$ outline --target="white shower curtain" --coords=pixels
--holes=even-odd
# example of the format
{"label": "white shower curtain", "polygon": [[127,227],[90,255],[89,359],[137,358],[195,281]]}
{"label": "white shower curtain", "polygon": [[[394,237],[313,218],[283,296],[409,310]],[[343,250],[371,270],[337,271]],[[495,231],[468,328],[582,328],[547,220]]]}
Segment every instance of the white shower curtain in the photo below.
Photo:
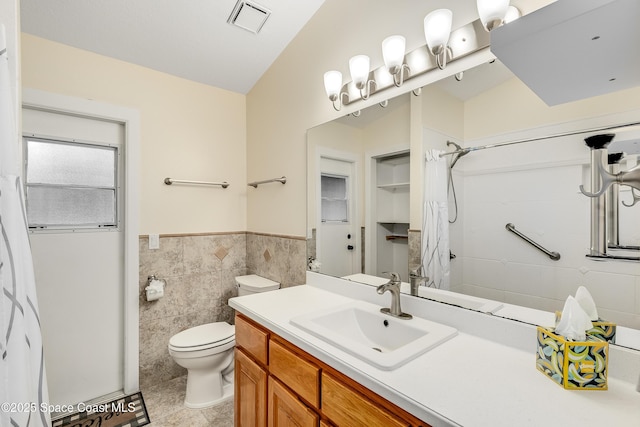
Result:
{"label": "white shower curtain", "polygon": [[448,164],[445,158],[439,157],[443,151],[433,149],[427,151],[424,178],[424,194],[421,259],[425,274],[429,277],[428,286],[448,290],[450,278],[450,258],[447,187],[448,175]]}
{"label": "white shower curtain", "polygon": [[20,167],[17,155],[18,141],[15,126],[15,114],[10,94],[10,79],[3,25],[0,25],[0,226],[0,286],[2,290],[0,297],[0,409],[0,426],[11,426],[26,427],[51,425],[48,403],[48,395],[44,364],[44,358],[35,287],[34,273],[29,242],[22,183],[19,174]]}

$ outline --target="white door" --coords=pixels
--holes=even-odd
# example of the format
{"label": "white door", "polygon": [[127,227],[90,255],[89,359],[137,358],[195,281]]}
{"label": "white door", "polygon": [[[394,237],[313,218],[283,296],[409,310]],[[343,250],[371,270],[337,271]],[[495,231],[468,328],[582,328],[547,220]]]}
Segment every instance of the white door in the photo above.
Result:
{"label": "white door", "polygon": [[321,157],[320,162],[320,189],[317,204],[319,208],[318,219],[319,217],[317,257],[321,264],[320,271],[326,274],[340,277],[360,272],[361,255],[358,221],[355,196],[356,180],[355,163],[350,161]]}
{"label": "white door", "polygon": [[[122,391],[124,387],[124,234],[123,159],[124,126],[118,123],[24,107],[23,112],[23,143],[35,147],[42,145],[45,154],[39,153],[40,160],[46,160],[48,156],[63,155],[66,164],[73,150],[96,151],[98,156],[112,156],[114,161],[113,188],[72,186],[63,188],[53,184],[27,186],[27,201],[32,224],[40,224],[42,220],[34,210],[39,205],[62,210],[61,221],[64,225],[39,225],[31,230],[30,238],[35,270],[50,399],[52,404],[75,404]],[[67,225],[64,215],[69,215],[71,223],[102,204],[115,202],[113,208],[113,224]],[[50,190],[72,193],[76,190],[93,193],[89,198],[72,196],[52,201],[45,195],[37,199],[38,192],[44,193]],[[27,181],[30,173],[29,150],[25,154]],[[90,160],[78,162],[93,172],[92,166],[86,166]],[[32,170],[36,169],[36,154],[34,150]],[[53,163],[51,174],[58,173],[55,169],[59,160]],[[52,179],[53,175],[45,175],[43,180]],[[42,217],[49,214],[45,208]]]}

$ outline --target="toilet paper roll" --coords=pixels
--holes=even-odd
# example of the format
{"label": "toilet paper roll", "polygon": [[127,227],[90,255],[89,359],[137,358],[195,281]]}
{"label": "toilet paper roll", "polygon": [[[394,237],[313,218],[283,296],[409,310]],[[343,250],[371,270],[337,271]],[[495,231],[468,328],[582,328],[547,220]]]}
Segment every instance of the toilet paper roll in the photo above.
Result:
{"label": "toilet paper roll", "polygon": [[146,291],[146,297],[147,301],[154,301],[164,296],[164,285],[165,285],[164,281],[153,279],[145,289]]}

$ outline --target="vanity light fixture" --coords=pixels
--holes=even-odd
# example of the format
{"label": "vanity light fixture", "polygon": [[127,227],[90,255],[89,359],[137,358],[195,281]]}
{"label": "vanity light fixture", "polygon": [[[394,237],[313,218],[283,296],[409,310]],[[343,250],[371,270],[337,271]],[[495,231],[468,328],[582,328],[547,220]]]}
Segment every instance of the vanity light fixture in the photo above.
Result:
{"label": "vanity light fixture", "polygon": [[349,60],[349,66],[351,77],[355,86],[360,92],[361,97],[363,100],[367,100],[372,92],[371,87],[375,85],[375,80],[369,79],[370,65],[370,58],[366,55],[356,55]]}
{"label": "vanity light fixture", "polygon": [[[324,77],[324,84],[326,93],[329,98],[332,102],[333,106],[336,111],[340,111],[342,104],[342,97],[347,95],[347,102],[348,100],[348,93],[344,92],[341,92],[342,86],[342,73],[335,70],[325,72]],[[335,105],[337,100],[337,106]]]}
{"label": "vanity light fixture", "polygon": [[509,0],[477,0],[477,8],[480,19],[485,30],[490,31],[498,27],[503,24],[507,10],[509,7]]}
{"label": "vanity light fixture", "polygon": [[437,65],[441,70],[445,68],[448,54],[452,57],[451,50],[448,46],[449,37],[451,32],[452,20],[453,15],[451,10],[447,9],[436,9],[424,17],[424,30],[427,47],[430,53],[435,56]]}
{"label": "vanity light fixture", "polygon": [[[426,44],[406,53],[406,39],[400,35],[393,35],[384,39],[382,45],[384,64],[371,71],[369,57],[365,55],[356,55],[349,60],[349,68],[352,81],[344,84],[342,80],[343,74],[339,71],[329,71],[324,74],[324,82],[326,93],[336,111],[359,100],[368,100],[370,96],[390,87],[400,87],[408,80],[438,69],[443,70],[449,62],[487,48],[490,44],[490,35],[487,29],[492,29],[504,22],[508,22],[520,16],[520,11],[515,8],[505,17],[506,9],[509,5],[509,0],[477,0],[479,10],[484,18],[478,19],[452,31],[453,12],[448,9],[438,9],[426,15],[424,19],[424,31]],[[504,10],[485,16],[485,10],[493,10],[489,6],[496,3],[505,4]],[[460,72],[455,75],[456,80],[461,81],[464,74]],[[417,97],[420,93],[420,87],[412,91]],[[350,115],[357,116],[359,111],[353,111]],[[385,106],[384,100],[380,105]]]}
{"label": "vanity light fixture", "polygon": [[404,63],[406,41],[404,37],[400,35],[393,35],[384,39],[382,43],[382,49],[384,62],[388,72],[392,75],[395,86],[399,87],[403,84],[405,71],[406,71],[408,78],[410,71],[409,66]]}

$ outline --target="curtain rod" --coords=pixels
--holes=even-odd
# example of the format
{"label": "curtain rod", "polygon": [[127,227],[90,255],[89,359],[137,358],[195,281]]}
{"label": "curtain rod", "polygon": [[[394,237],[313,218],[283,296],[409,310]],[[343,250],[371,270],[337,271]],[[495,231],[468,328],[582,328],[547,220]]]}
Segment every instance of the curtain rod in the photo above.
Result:
{"label": "curtain rod", "polygon": [[477,151],[486,149],[518,144],[523,143],[538,141],[546,139],[583,134],[586,133],[611,130],[640,125],[640,122],[632,122],[620,125],[612,125],[600,127],[577,131],[572,131],[554,134],[546,136],[540,137],[529,138],[493,144],[489,144],[482,146],[468,147],[440,154],[440,157],[456,154],[465,154],[473,151]]}

